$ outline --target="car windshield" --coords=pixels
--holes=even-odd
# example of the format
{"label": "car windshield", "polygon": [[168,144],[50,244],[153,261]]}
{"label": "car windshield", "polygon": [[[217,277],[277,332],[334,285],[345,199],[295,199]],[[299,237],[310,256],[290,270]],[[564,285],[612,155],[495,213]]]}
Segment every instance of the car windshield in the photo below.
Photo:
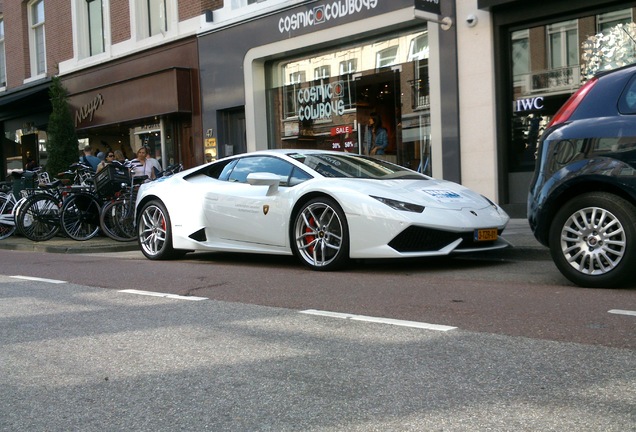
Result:
{"label": "car windshield", "polygon": [[378,179],[428,179],[428,177],[416,172],[394,164],[381,160],[358,155],[346,154],[326,154],[310,153],[306,154],[296,153],[289,153],[290,157],[302,163],[326,177],[349,178]]}

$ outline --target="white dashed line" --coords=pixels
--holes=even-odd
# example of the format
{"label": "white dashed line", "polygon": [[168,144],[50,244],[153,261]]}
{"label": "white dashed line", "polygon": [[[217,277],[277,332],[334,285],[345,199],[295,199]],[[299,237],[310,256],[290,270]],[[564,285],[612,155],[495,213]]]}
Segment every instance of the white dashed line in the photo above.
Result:
{"label": "white dashed line", "polygon": [[60,284],[67,283],[66,281],[57,280],[34,277],[27,276],[13,275],[15,276],[10,276],[10,277],[18,279],[26,280],[43,282],[56,284]]}
{"label": "white dashed line", "polygon": [[636,311],[625,310],[612,309],[607,312],[613,314],[625,315],[636,316]]}
{"label": "white dashed line", "polygon": [[457,329],[457,327],[410,321],[366,316],[342,313],[315,310],[311,309],[309,310],[300,311],[300,313],[321,316],[360,321],[377,323],[416,328],[440,331],[447,331]]}
{"label": "white dashed line", "polygon": [[172,294],[161,293],[145,291],[128,289],[129,290],[121,290],[118,292],[126,293],[142,295],[158,297],[174,299],[194,301],[208,300],[208,298],[203,297],[187,296],[183,296]]}

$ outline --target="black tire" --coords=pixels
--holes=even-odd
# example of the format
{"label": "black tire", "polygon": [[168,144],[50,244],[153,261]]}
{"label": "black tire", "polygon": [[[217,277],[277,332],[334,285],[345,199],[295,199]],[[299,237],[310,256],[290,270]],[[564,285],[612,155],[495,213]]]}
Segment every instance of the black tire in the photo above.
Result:
{"label": "black tire", "polygon": [[0,240],[10,237],[14,233],[16,229],[14,212],[16,203],[12,196],[8,195],[0,195]]}
{"label": "black tire", "polygon": [[16,228],[24,236],[33,241],[45,241],[51,239],[59,232],[60,226],[60,201],[52,195],[44,193],[39,193],[29,197],[20,205],[16,215]]}
{"label": "black tire", "polygon": [[111,201],[104,205],[100,214],[100,225],[103,232],[109,237],[117,241],[126,242],[132,241],[136,239],[136,232],[134,224],[134,204],[129,200],[118,200]]}
{"label": "black tire", "polygon": [[622,286],[633,280],[633,271],[631,267],[636,261],[636,207],[624,199],[608,193],[596,192],[581,195],[567,202],[556,215],[551,226],[549,234],[550,253],[559,271],[572,282],[582,287],[609,288]]}
{"label": "black tire", "polygon": [[98,201],[93,195],[86,193],[76,193],[65,199],[62,205],[60,222],[62,229],[66,235],[72,239],[79,241],[83,241],[88,240],[94,237],[99,233],[100,227],[99,219],[101,207]]}
{"label": "black tire", "polygon": [[138,243],[142,252],[148,259],[155,260],[164,260],[173,258],[183,255],[183,251],[175,251],[172,245],[172,233],[171,224],[168,212],[163,203],[157,200],[153,200],[144,204],[139,214],[137,222],[137,233]]}
{"label": "black tire", "polygon": [[313,270],[326,271],[334,270],[343,267],[349,259],[349,235],[347,222],[344,213],[336,201],[328,197],[317,197],[305,203],[293,217],[291,227],[291,244],[293,252],[300,261]]}

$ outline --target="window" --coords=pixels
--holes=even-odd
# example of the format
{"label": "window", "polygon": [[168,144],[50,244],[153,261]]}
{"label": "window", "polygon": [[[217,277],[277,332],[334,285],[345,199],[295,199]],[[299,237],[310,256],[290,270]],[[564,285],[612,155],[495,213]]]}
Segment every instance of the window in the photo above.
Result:
{"label": "window", "polygon": [[376,68],[378,69],[391,66],[397,64],[397,60],[398,46],[394,46],[380,51],[376,54]]}
{"label": "window", "polygon": [[87,31],[89,44],[88,51],[89,57],[98,54],[103,53],[105,48],[104,37],[103,0],[86,0],[87,7],[86,11],[88,28]]}
{"label": "window", "polygon": [[297,116],[297,99],[296,95],[301,83],[305,82],[306,78],[304,70],[300,72],[293,72],[289,74],[289,85],[285,86],[284,90],[285,94],[284,105],[284,117],[288,118]]}
{"label": "window", "polygon": [[46,72],[46,60],[45,37],[45,27],[44,4],[44,0],[37,0],[29,5],[30,44],[31,68],[31,76],[41,75]]}
{"label": "window", "polygon": [[136,38],[139,40],[157,35],[164,35],[170,32],[176,18],[176,12],[178,7],[177,0],[135,0],[135,17],[132,19],[136,22],[133,26],[136,30],[137,34]]}
{"label": "window", "polygon": [[317,80],[329,78],[331,74],[331,70],[330,66],[321,66],[314,69],[314,80]]}
{"label": "window", "polygon": [[548,36],[549,64],[550,68],[554,69],[578,65],[579,63],[577,20],[571,20],[558,23],[552,24],[547,27]]}
{"label": "window", "polygon": [[4,21],[3,17],[0,17],[0,87],[6,87],[6,62],[5,56],[4,33]]}
{"label": "window", "polygon": [[632,22],[632,17],[631,8],[622,10],[606,13],[601,14],[597,16],[597,33],[608,34],[612,28],[619,24],[626,24]]}
{"label": "window", "polygon": [[148,14],[149,35],[151,36],[162,33],[165,33],[168,29],[166,0],[147,0]]}
{"label": "window", "polygon": [[339,75],[343,75],[352,74],[356,72],[357,70],[357,59],[348,59],[350,60],[341,61],[339,64]]}
{"label": "window", "polygon": [[429,58],[429,54],[428,33],[423,34],[418,36],[412,40],[410,44],[409,51],[408,61],[421,60]]}
{"label": "window", "polygon": [[263,157],[246,157],[239,160],[232,171],[228,179],[229,182],[234,182],[247,183],[247,177],[249,173],[263,172],[275,174],[280,177],[280,186],[288,186],[293,166],[287,162],[277,158],[265,156]]}

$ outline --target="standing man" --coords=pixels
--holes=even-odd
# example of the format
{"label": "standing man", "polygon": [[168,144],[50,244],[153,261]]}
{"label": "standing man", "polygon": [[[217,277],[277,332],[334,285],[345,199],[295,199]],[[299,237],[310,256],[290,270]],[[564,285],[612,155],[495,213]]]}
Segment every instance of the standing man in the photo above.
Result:
{"label": "standing man", "polygon": [[84,155],[80,158],[80,162],[92,167],[93,171],[96,171],[97,169],[98,164],[100,163],[100,159],[93,155],[90,146],[86,146],[84,149]]}

